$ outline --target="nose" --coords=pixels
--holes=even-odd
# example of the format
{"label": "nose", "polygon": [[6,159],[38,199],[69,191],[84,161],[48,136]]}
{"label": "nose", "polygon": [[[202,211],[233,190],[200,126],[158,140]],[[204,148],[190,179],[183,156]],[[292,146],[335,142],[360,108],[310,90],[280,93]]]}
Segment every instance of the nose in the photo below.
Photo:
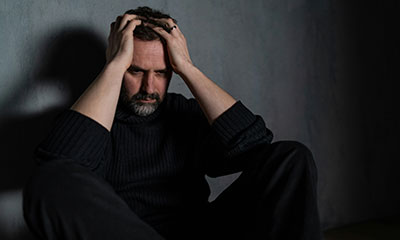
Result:
{"label": "nose", "polygon": [[142,90],[149,94],[153,93],[154,91],[154,80],[155,78],[154,73],[149,71],[144,74],[142,81]]}

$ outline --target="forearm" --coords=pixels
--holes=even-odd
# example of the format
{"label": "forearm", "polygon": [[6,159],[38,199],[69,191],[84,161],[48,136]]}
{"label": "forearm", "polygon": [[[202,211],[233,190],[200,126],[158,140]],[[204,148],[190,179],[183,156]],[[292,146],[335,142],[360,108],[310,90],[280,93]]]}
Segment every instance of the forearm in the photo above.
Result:
{"label": "forearm", "polygon": [[113,121],[120,92],[122,82],[125,71],[122,66],[111,62],[104,67],[102,71],[93,82],[73,105],[71,109],[76,111],[94,120],[102,125],[110,132]]}
{"label": "forearm", "polygon": [[179,74],[183,79],[198,102],[200,106],[205,114],[210,124],[216,119],[223,113],[235,104],[236,100],[230,95],[202,73],[199,69],[194,66],[190,64]]}

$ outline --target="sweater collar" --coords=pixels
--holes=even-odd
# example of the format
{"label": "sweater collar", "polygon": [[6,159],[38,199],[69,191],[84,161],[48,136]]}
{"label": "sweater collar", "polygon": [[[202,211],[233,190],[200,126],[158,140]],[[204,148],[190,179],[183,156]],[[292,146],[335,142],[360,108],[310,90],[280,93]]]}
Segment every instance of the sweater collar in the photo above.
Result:
{"label": "sweater collar", "polygon": [[137,115],[125,105],[120,102],[118,103],[115,116],[117,120],[128,123],[135,124],[146,123],[151,122],[158,118],[162,113],[166,107],[168,99],[168,95],[167,93],[164,99],[155,111],[151,114],[147,116],[139,116]]}

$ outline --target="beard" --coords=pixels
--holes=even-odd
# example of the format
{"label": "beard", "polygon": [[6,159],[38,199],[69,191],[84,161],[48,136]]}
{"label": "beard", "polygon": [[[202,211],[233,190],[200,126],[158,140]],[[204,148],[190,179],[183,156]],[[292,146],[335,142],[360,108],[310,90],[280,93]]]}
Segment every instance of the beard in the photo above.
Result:
{"label": "beard", "polygon": [[[151,114],[158,108],[161,103],[161,99],[158,93],[152,93],[150,94],[144,91],[140,91],[131,97],[128,96],[126,89],[123,86],[121,92],[121,97],[122,103],[138,116],[147,116]],[[142,102],[139,100],[152,100],[153,99],[156,101],[151,103]]]}

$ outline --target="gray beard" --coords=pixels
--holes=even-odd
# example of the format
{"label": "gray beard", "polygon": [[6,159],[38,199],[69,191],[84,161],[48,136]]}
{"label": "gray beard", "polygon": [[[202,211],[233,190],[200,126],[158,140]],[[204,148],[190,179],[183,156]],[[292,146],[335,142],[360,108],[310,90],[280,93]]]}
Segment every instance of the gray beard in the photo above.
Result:
{"label": "gray beard", "polygon": [[[122,103],[126,106],[135,114],[139,116],[147,116],[151,114],[156,111],[161,102],[160,96],[157,93],[149,94],[145,92],[141,91],[130,98],[128,96],[125,88],[123,86],[121,90],[121,95],[120,97],[122,101]],[[138,101],[146,98],[150,99],[154,99],[157,100],[153,103],[145,103]]]}
{"label": "gray beard", "polygon": [[136,115],[141,116],[147,116],[151,114],[158,108],[159,104],[158,102],[150,103],[132,102],[129,107]]}

